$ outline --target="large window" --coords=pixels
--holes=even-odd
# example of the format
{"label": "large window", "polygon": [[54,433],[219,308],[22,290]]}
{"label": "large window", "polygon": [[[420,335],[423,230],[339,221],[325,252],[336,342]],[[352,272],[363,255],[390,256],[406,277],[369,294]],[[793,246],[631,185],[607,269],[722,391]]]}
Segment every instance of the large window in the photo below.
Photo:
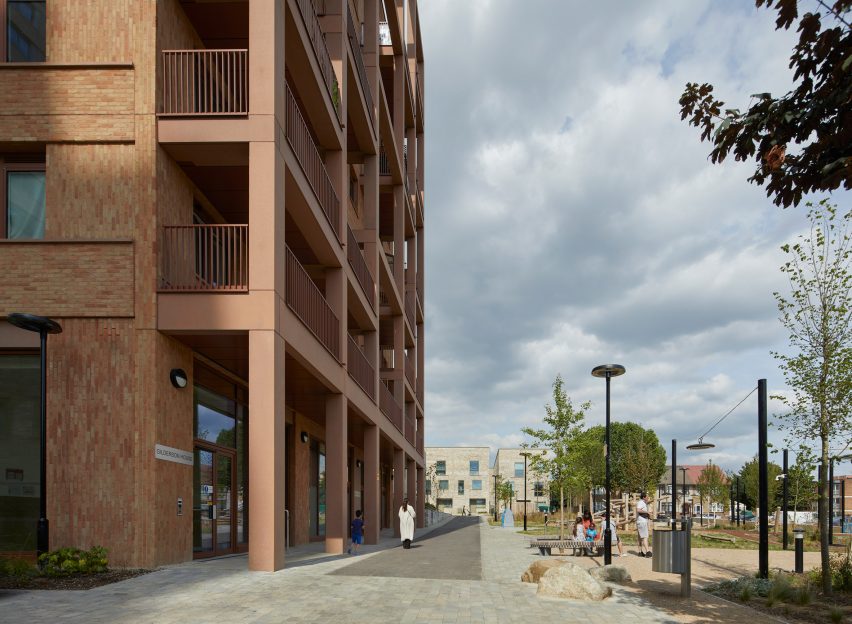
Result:
{"label": "large window", "polygon": [[524,478],[524,462],[514,462],[514,476],[517,478]]}
{"label": "large window", "polygon": [[464,494],[465,488],[464,480],[458,480],[457,485],[457,489],[459,495]]}
{"label": "large window", "polygon": [[450,481],[446,480],[439,480],[438,485],[439,492],[440,491],[445,491],[449,489],[448,482]]}
{"label": "large window", "polygon": [[539,497],[544,496],[544,484],[540,481],[538,481],[534,483],[534,496]]}
{"label": "large window", "polygon": [[436,462],[436,474],[439,475],[446,475],[446,461],[442,460]]}
{"label": "large window", "polygon": [[19,239],[44,239],[45,215],[45,173],[43,164],[23,164],[4,162],[0,157],[0,238]]}
{"label": "large window", "polygon": [[469,465],[469,469],[470,475],[477,476],[479,475],[479,460],[470,460]]}
{"label": "large window", "polygon": [[38,354],[13,353],[0,353],[0,459],[0,552],[21,551],[36,552],[36,529],[39,515],[40,477],[39,471],[40,447],[39,441],[40,431],[40,363]]}
{"label": "large window", "polygon": [[45,0],[0,0],[0,17],[3,23],[3,30],[0,36],[3,46],[3,60],[7,62],[44,62],[46,58],[46,19]]}
{"label": "large window", "polygon": [[482,489],[482,480],[472,480],[472,482],[471,489],[475,491],[483,490]]}

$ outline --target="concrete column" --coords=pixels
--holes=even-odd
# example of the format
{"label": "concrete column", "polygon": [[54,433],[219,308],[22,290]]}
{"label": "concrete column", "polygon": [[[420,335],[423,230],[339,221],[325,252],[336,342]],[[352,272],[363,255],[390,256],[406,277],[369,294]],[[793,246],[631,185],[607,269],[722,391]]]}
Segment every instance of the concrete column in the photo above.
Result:
{"label": "concrete column", "polygon": [[415,509],[415,513],[417,513],[416,502],[417,498],[416,494],[417,488],[417,466],[414,460],[410,458],[406,458],[406,465],[407,468],[406,473],[407,482],[406,487],[406,495],[409,500],[409,502]]}
{"label": "concrete column", "polygon": [[405,482],[405,454],[402,449],[394,448],[393,501],[390,517],[390,521],[393,528],[395,538],[400,536],[398,513],[399,508],[401,507],[404,496]]}
{"label": "concrete column", "polygon": [[252,494],[249,499],[249,568],[253,570],[274,571],[284,567],[285,552],[285,343],[280,334],[270,330],[249,331],[249,412],[252,416],[249,431],[249,488]]}
{"label": "concrete column", "polygon": [[362,502],[365,521],[365,543],[370,544],[377,544],[379,540],[381,517],[381,492],[379,459],[380,431],[377,425],[365,426],[364,435],[364,498]]}
{"label": "concrete column", "polygon": [[416,527],[421,528],[425,527],[425,472],[422,467],[416,466],[416,488],[415,511],[417,515],[416,522]]}
{"label": "concrete column", "polygon": [[326,397],[326,422],[325,435],[326,457],[326,530],[325,549],[327,553],[337,554],[342,553],[347,542],[348,528],[348,499],[347,492],[348,478],[347,455],[348,448],[346,399],[343,394],[333,394]]}

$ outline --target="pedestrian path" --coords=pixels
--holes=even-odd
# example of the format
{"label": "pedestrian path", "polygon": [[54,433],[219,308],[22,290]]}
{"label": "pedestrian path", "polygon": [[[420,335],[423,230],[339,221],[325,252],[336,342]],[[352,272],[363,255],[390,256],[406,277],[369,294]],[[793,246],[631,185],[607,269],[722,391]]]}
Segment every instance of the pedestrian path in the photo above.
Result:
{"label": "pedestrian path", "polygon": [[[392,537],[384,538],[378,550],[354,557],[345,555],[331,557],[318,552],[292,562],[285,569],[274,573],[248,572],[244,557],[172,566],[141,577],[86,591],[0,592],[0,624],[61,622],[69,624],[134,623],[179,624],[260,624],[284,622],[387,623],[403,621],[429,624],[563,622],[630,622],[634,624],[671,622],[639,598],[619,595],[600,604],[537,598],[535,585],[520,583],[520,576],[537,551],[527,548],[525,538],[510,530],[470,524],[468,519],[456,519],[436,530],[432,539],[423,532],[415,535],[416,549],[403,551]],[[447,566],[449,570],[460,569],[454,559],[481,561],[479,573],[468,579],[439,578],[433,567]],[[373,558],[381,564],[383,557],[391,576],[374,575],[364,566],[365,575],[351,574]],[[415,557],[431,558],[430,549],[441,555],[427,565],[418,565]],[[396,556],[415,555],[399,564]],[[472,555],[479,548],[479,558]]]}

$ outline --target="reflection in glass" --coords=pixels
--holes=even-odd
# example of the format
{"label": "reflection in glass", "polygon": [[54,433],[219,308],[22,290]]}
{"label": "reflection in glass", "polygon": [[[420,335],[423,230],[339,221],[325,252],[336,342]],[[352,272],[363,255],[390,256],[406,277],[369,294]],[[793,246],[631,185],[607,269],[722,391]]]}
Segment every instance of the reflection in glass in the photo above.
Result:
{"label": "reflection in glass", "polygon": [[45,173],[41,171],[8,171],[7,176],[7,237],[11,239],[21,238],[38,239],[44,238],[45,211]]}
{"label": "reflection in glass", "polygon": [[46,16],[44,0],[7,0],[7,20],[6,27],[7,40],[6,61],[11,62],[42,62],[46,61],[45,48]]}
{"label": "reflection in glass", "polygon": [[311,468],[309,490],[309,535],[314,536],[324,536],[326,519],[326,488],[325,481],[326,463],[325,448],[324,444],[312,439],[310,449],[310,464]]}
{"label": "reflection in glass", "polygon": [[213,518],[214,514],[213,505],[213,460],[214,456],[212,452],[195,448],[194,475],[193,528],[193,552],[211,552],[213,548]]}
{"label": "reflection in glass", "polygon": [[195,437],[207,441],[231,448],[236,447],[236,403],[207,390],[199,386],[195,386],[196,411],[195,426]]}
{"label": "reflection in glass", "polygon": [[246,423],[247,407],[237,404],[237,454],[236,458],[237,480],[237,543],[243,545],[248,543],[248,507],[247,492],[248,470],[248,439]]}
{"label": "reflection in glass", "polygon": [[216,515],[217,551],[223,551],[230,550],[232,545],[231,532],[232,506],[232,458],[226,455],[217,454],[217,472],[216,503],[217,511]]}

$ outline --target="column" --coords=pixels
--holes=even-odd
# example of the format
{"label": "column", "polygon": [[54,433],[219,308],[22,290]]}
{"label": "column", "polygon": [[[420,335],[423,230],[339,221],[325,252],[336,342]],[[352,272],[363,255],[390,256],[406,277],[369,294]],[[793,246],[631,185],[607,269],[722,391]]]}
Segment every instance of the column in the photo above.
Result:
{"label": "column", "polygon": [[347,542],[348,530],[348,499],[347,492],[348,478],[347,455],[348,446],[347,435],[347,409],[345,397],[341,394],[331,394],[326,398],[325,431],[326,461],[326,527],[325,552],[335,554],[342,553]]}
{"label": "column", "polygon": [[392,525],[395,538],[400,536],[398,513],[403,501],[405,484],[404,485],[405,475],[405,455],[403,449],[394,448],[393,481],[393,503],[390,520]]}
{"label": "column", "polygon": [[423,528],[425,525],[425,472],[423,468],[417,465],[416,470],[416,495],[415,510],[417,515],[416,522],[416,528]]}
{"label": "column", "polygon": [[379,540],[381,519],[381,492],[379,459],[380,431],[378,425],[369,425],[364,428],[364,498],[362,502],[365,522],[365,544],[377,544]]}
{"label": "column", "polygon": [[249,412],[252,416],[249,431],[249,488],[252,494],[249,498],[249,570],[275,571],[284,567],[285,548],[285,343],[279,333],[269,330],[249,331]]}

